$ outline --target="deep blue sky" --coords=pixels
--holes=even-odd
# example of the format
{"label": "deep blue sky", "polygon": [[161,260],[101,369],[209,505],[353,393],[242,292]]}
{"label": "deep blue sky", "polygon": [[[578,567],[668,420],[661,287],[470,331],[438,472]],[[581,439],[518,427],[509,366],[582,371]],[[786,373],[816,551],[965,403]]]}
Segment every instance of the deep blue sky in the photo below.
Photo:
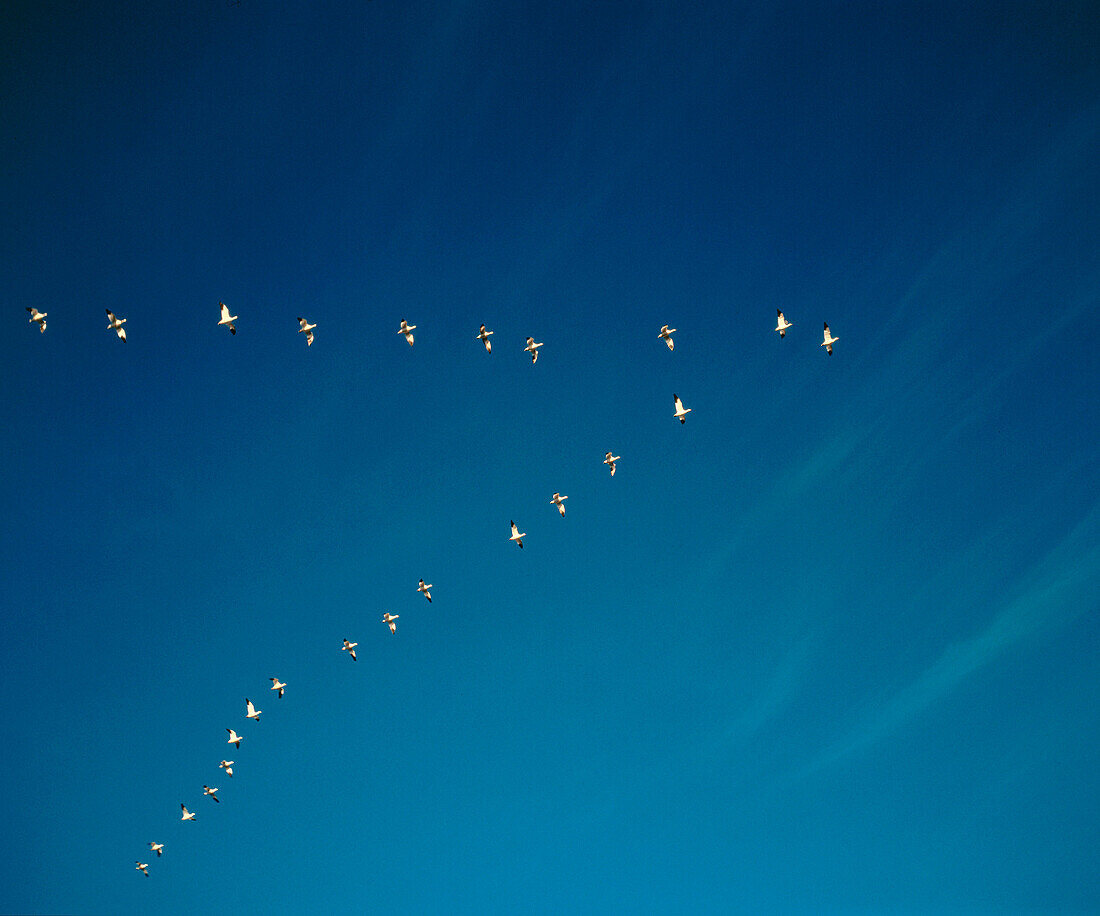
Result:
{"label": "deep blue sky", "polygon": [[[1100,908],[1100,622],[1100,360],[1100,35],[1095,4],[642,4],[465,2],[92,4],[48,1],[0,8],[0,267],[4,280],[2,553],[0,911],[127,913],[405,911],[1094,911]],[[232,781],[218,771],[227,726],[245,734]],[[166,845],[148,880],[132,870],[152,839]],[[216,326],[219,298],[241,317],[235,338]],[[106,329],[105,308],[128,318],[126,345]],[[819,347],[823,320],[841,338],[831,359]],[[319,324],[312,349],[296,332],[298,314]],[[50,314],[44,336],[25,321],[30,304]],[[674,391],[694,410],[683,428],[672,419]],[[535,367],[521,350],[527,334],[546,343]],[[412,350],[395,332],[402,316],[418,326]],[[522,552],[507,541],[510,518],[529,534]],[[473,339],[481,322],[495,331],[491,356]],[[679,328],[673,354],[655,336],[663,323]],[[777,307],[795,324],[783,341],[772,330]],[[243,720],[246,695],[265,710],[259,725]],[[614,480],[600,461],[608,448],[623,458]],[[564,521],[548,501],[555,489],[570,496]],[[339,651],[343,636],[360,642],[358,664]],[[431,606],[414,591],[419,576],[435,584]],[[271,674],[289,683],[283,701],[266,690]],[[401,615],[395,638],[380,620],[385,609]],[[200,796],[203,783],[221,786],[220,806]]]}

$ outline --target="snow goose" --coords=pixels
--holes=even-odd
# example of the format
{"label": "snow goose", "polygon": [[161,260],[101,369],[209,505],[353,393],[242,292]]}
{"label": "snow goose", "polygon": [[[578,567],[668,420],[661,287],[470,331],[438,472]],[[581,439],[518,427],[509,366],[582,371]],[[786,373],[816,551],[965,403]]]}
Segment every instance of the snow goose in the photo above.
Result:
{"label": "snow goose", "polygon": [[164,847],[164,844],[161,844],[150,841],[149,845],[151,850],[155,852],[158,857],[162,856],[162,851]]}
{"label": "snow goose", "polygon": [[197,817],[194,813],[188,811],[185,805],[181,803],[180,807],[182,812],[181,821],[192,821]]}
{"label": "snow goose", "polygon": [[39,324],[40,332],[44,333],[47,325],[46,321],[47,313],[38,312],[36,308],[30,307],[26,308],[26,310],[30,316],[29,323],[37,322]]}
{"label": "snow goose", "polygon": [[826,348],[827,354],[831,356],[833,353],[833,349],[832,345],[840,339],[832,336],[828,324],[824,323],[823,341],[821,345]]}
{"label": "snow goose", "polygon": [[299,317],[298,318],[300,329],[299,333],[306,333],[307,347],[311,346],[314,341],[313,329],[318,325],[314,324],[310,324],[305,318]]}
{"label": "snow goose", "polygon": [[670,329],[667,325],[663,325],[658,335],[658,339],[664,339],[670,351],[674,350],[674,342],[671,335],[677,331],[674,327]]}
{"label": "snow goose", "polygon": [[278,690],[278,698],[282,698],[284,694],[286,684],[278,680],[279,679],[271,676],[272,685],[271,690]]}
{"label": "snow goose", "polygon": [[219,791],[217,787],[210,787],[204,784],[203,789],[204,795],[208,796],[213,799],[213,802],[220,803],[220,801],[215,794]]}
{"label": "snow goose", "polygon": [[538,354],[538,350],[544,343],[536,343],[532,337],[527,337],[526,342],[525,351],[531,353],[532,363],[537,362]]}
{"label": "snow goose", "polygon": [[227,776],[231,778],[233,777],[233,771],[232,767],[235,761],[229,760],[223,760],[219,763],[219,767],[225,770]]}
{"label": "snow goose", "polygon": [[342,651],[348,651],[353,660],[357,660],[355,648],[358,644],[357,642],[353,643],[349,642],[346,638],[343,641]]}
{"label": "snow goose", "polygon": [[395,634],[396,630],[396,625],[395,621],[399,618],[400,615],[393,615],[388,612],[383,615],[383,620],[389,627],[391,634]]}
{"label": "snow goose", "polygon": [[690,407],[685,409],[680,398],[674,392],[674,397],[675,409],[674,418],[679,419],[682,425],[686,422],[686,413],[692,412]]}
{"label": "snow goose", "polygon": [[608,451],[605,456],[604,463],[610,467],[610,475],[613,477],[616,471],[616,461],[621,460],[621,456],[614,456],[612,452]]}
{"label": "snow goose", "polygon": [[430,604],[432,600],[430,590],[433,586],[430,584],[425,584],[424,580],[420,578],[417,591],[424,595]]}
{"label": "snow goose", "polygon": [[410,347],[414,345],[414,338],[412,331],[418,326],[412,325],[408,325],[406,320],[403,318],[401,320],[399,329],[397,333],[404,335]]}
{"label": "snow goose", "polygon": [[495,332],[491,331],[487,331],[485,326],[483,323],[480,327],[479,333],[475,339],[481,340],[484,344],[486,351],[491,353],[491,342],[488,338]]}
{"label": "snow goose", "polygon": [[148,863],[142,863],[138,860],[136,860],[136,870],[143,872],[144,875],[148,877],[149,876],[148,867]]}
{"label": "snow goose", "polygon": [[243,739],[243,736],[238,736],[234,730],[228,727],[226,730],[228,732],[229,736],[227,743],[235,745],[239,750],[240,743]]}
{"label": "snow goose", "polygon": [[523,549],[522,537],[526,536],[526,533],[520,533],[514,521],[510,521],[511,529],[511,535],[509,540],[516,542],[519,548]]}
{"label": "snow goose", "polygon": [[788,322],[781,310],[777,309],[777,325],[774,330],[779,332],[781,338],[785,337],[786,328],[787,329],[792,326],[792,323]]}
{"label": "snow goose", "polygon": [[246,698],[246,718],[256,720],[258,723],[262,710],[257,710],[252,702]]}
{"label": "snow goose", "polygon": [[105,309],[109,322],[108,329],[115,331],[120,339],[124,342],[126,341],[126,331],[122,326],[128,319],[118,319],[110,309]]}
{"label": "snow goose", "polygon": [[228,306],[223,302],[219,302],[220,314],[219,326],[227,326],[231,334],[235,336],[236,330],[234,322],[238,320],[238,316],[230,316]]}
{"label": "snow goose", "polygon": [[560,495],[560,493],[555,492],[551,499],[551,503],[557,506],[559,512],[562,517],[565,517],[565,508],[563,502],[569,497]]}

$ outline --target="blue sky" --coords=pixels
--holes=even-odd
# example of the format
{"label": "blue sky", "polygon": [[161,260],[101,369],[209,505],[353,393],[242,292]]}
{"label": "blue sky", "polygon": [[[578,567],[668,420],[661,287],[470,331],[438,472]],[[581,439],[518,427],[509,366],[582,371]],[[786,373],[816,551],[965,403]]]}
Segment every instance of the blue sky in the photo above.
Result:
{"label": "blue sky", "polygon": [[[1096,336],[1100,333],[1100,78],[1096,11],[1087,4],[737,4],[425,3],[220,3],[8,4],[1,12],[0,248],[9,323],[3,362],[5,612],[0,623],[1,769],[0,912],[124,913],[401,911],[1095,912],[1100,814],[1100,523]],[[232,780],[221,777],[227,726],[244,734]],[[132,870],[152,839],[166,844],[148,879]],[[219,299],[240,316],[235,338],[216,326]],[[106,329],[105,308],[128,320],[126,345]],[[823,320],[841,338],[831,359],[819,347]],[[674,391],[694,410],[683,428],[672,419]],[[298,314],[318,324],[313,348],[296,333]],[[46,334],[25,323],[29,305],[49,313]],[[395,332],[402,316],[418,326],[412,350]],[[545,343],[535,367],[521,350],[528,334]],[[772,331],[777,307],[795,324],[783,341]],[[655,337],[662,323],[678,328],[673,354]],[[491,356],[473,339],[481,322],[494,331]],[[522,552],[507,541],[511,518],[528,534]],[[600,461],[609,448],[623,457],[614,480]],[[246,695],[265,711],[259,724],[243,720]],[[564,521],[548,501],[554,490],[570,496]],[[289,684],[282,701],[265,689],[272,674]],[[359,641],[358,664],[339,651],[343,637]],[[435,585],[430,606],[414,589],[420,576]],[[220,806],[200,796],[203,783],[221,786]],[[385,610],[402,615],[394,637],[380,620]]]}

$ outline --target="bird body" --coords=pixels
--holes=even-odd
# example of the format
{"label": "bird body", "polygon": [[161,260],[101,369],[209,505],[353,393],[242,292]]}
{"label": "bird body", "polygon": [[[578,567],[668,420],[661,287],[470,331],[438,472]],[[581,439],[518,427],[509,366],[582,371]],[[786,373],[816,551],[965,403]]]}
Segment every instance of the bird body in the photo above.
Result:
{"label": "bird body", "polygon": [[236,328],[234,322],[238,320],[238,316],[231,316],[228,308],[224,302],[219,302],[220,314],[219,326],[227,326],[233,336],[236,334]]}
{"label": "bird body", "polygon": [[192,821],[197,817],[194,813],[188,811],[185,805],[181,803],[180,807],[182,812],[181,821]]}
{"label": "bird body", "polygon": [[144,875],[148,877],[149,876],[148,867],[147,863],[142,863],[136,859],[136,870],[143,872]]}
{"label": "bird body", "polygon": [[262,710],[257,710],[252,702],[246,698],[246,718],[256,720],[258,723]]}
{"label": "bird body", "polygon": [[111,310],[105,309],[109,322],[108,329],[115,331],[120,339],[124,342],[126,341],[126,330],[121,326],[128,320],[124,318],[122,319],[117,318]]}
{"label": "bird body", "polygon": [[353,660],[357,660],[355,648],[358,644],[357,642],[353,643],[344,638],[343,643],[342,651],[348,651]]}
{"label": "bird body", "polygon": [[604,463],[610,467],[610,475],[613,477],[616,471],[616,462],[622,458],[619,456],[614,456],[612,452],[608,451],[605,455]]}
{"label": "bird body", "polygon": [[411,331],[418,326],[412,325],[408,325],[406,320],[403,318],[401,320],[399,329],[397,333],[404,335],[410,347],[414,345],[414,337]]}
{"label": "bird body", "polygon": [[516,542],[519,548],[523,549],[522,537],[526,536],[526,533],[520,533],[514,521],[510,522],[512,532],[509,540]]}
{"label": "bird body", "polygon": [[228,777],[233,778],[233,771],[232,766],[235,762],[231,760],[223,760],[219,763],[219,767],[223,769]]}
{"label": "bird body", "polygon": [[151,850],[155,852],[158,857],[162,856],[162,851],[164,847],[164,844],[161,844],[150,841],[149,845]]}
{"label": "bird body", "polygon": [[675,327],[670,329],[667,325],[663,325],[657,337],[664,340],[671,352],[674,349],[674,342],[671,335],[676,331]]}
{"label": "bird body", "polygon": [[227,728],[226,731],[228,732],[229,736],[227,743],[235,745],[239,750],[240,743],[243,739],[243,736],[238,736],[233,729]]}
{"label": "bird body", "polygon": [[561,495],[556,491],[551,498],[551,503],[557,506],[559,512],[562,517],[565,517],[565,508],[563,502],[570,497]]}
{"label": "bird body", "polygon": [[833,337],[827,323],[824,323],[823,341],[821,345],[826,348],[827,354],[831,356],[833,353],[833,349],[832,345],[840,339],[837,337]]}
{"label": "bird body", "polygon": [[777,325],[774,330],[779,332],[781,338],[785,337],[786,329],[792,326],[792,323],[788,322],[781,310],[777,309]]}
{"label": "bird body", "polygon": [[674,393],[674,399],[675,409],[674,418],[679,419],[682,425],[685,423],[687,413],[691,412],[692,408],[687,408],[685,409],[680,398]]}
{"label": "bird body", "polygon": [[278,690],[278,699],[283,697],[286,684],[277,680],[279,679],[271,676],[272,685],[271,690]]}
{"label": "bird body", "polygon": [[314,341],[313,329],[318,325],[314,324],[311,324],[304,318],[298,317],[300,328],[299,333],[306,333],[307,347],[311,346]]}
{"label": "bird body", "polygon": [[417,591],[424,595],[430,604],[432,600],[430,590],[433,586],[430,584],[425,584],[424,580],[420,578]]}
{"label": "bird body", "polygon": [[220,801],[216,795],[218,788],[216,787],[211,787],[204,785],[203,787],[204,795],[208,796],[213,799],[213,802],[220,803]]}
{"label": "bird body", "polygon": [[483,342],[487,352],[491,353],[491,342],[488,338],[495,332],[491,331],[487,331],[485,326],[483,323],[480,327],[479,333],[476,338]]}
{"label": "bird body", "polygon": [[41,333],[45,332],[47,324],[46,321],[47,313],[38,312],[36,308],[31,307],[27,307],[26,311],[30,314],[29,323],[37,322]]}
{"label": "bird body", "polygon": [[383,620],[389,627],[391,634],[395,634],[396,630],[396,625],[395,621],[399,618],[400,615],[393,615],[388,612],[383,615]]}
{"label": "bird body", "polygon": [[536,343],[532,337],[527,337],[526,342],[525,351],[531,353],[532,363],[537,362],[538,354],[538,350],[544,343]]}

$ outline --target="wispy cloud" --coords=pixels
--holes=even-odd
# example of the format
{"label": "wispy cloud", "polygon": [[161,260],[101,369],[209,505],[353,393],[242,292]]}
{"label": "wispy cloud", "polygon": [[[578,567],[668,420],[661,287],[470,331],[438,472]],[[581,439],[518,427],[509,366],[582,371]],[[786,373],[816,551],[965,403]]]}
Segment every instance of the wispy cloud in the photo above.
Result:
{"label": "wispy cloud", "polygon": [[1083,614],[1100,606],[1100,505],[1095,505],[1089,513],[1062,541],[1025,574],[1013,598],[983,630],[969,639],[949,645],[935,661],[911,683],[879,706],[869,711],[862,723],[823,752],[807,766],[806,772],[813,772],[839,761],[889,735],[957,688],[966,678],[984,668],[1027,639],[1040,637],[1070,623]]}

